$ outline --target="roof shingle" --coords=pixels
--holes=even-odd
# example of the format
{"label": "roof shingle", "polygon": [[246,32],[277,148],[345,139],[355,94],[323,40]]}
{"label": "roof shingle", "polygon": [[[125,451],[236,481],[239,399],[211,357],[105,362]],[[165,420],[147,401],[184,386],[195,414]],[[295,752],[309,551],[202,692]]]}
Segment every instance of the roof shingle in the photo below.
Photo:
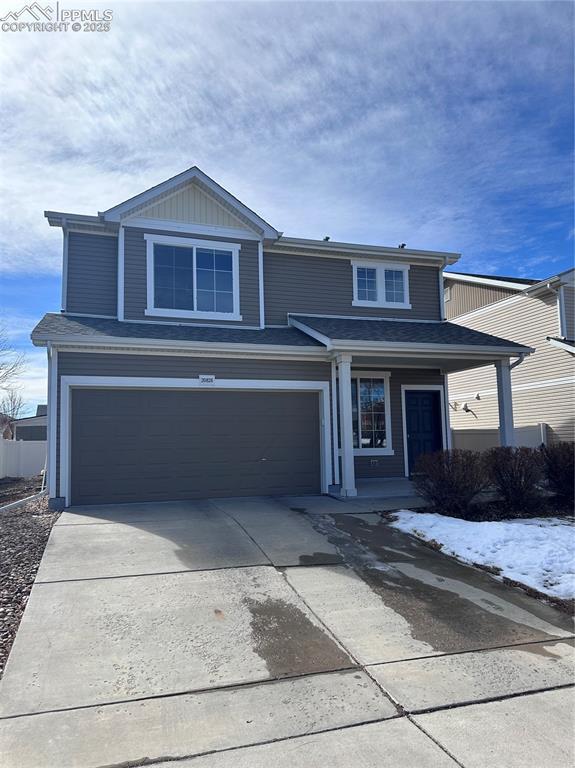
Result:
{"label": "roof shingle", "polygon": [[48,313],[32,331],[32,341],[37,342],[48,340],[57,341],[59,337],[72,337],[77,336],[79,341],[111,338],[120,339],[158,340],[190,342],[196,341],[201,342],[274,345],[310,347],[322,347],[321,343],[293,327],[257,329],[245,329],[234,327],[213,327],[164,323],[137,323],[121,321],[114,319],[80,317],[54,313]]}
{"label": "roof shingle", "polygon": [[386,342],[393,343],[454,345],[492,347],[516,347],[527,351],[529,348],[503,338],[484,333],[450,322],[427,322],[363,319],[343,319],[331,317],[313,317],[296,315],[291,318],[332,340]]}

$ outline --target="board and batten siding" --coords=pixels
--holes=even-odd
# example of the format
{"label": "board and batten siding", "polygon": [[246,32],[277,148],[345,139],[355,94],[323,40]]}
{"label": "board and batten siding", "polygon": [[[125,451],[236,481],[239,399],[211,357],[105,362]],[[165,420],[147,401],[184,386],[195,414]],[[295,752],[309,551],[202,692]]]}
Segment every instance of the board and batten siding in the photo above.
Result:
{"label": "board and batten siding", "polygon": [[151,205],[138,210],[138,216],[154,219],[179,222],[188,224],[192,222],[197,224],[249,230],[246,224],[207,195],[194,184],[191,184],[185,188]]}
{"label": "board and batten siding", "polygon": [[[473,316],[460,318],[458,322],[465,326],[504,337],[536,349],[535,353],[529,356],[512,371],[514,422],[516,426],[527,426],[543,423],[548,425],[549,440],[573,440],[575,424],[575,357],[549,343],[545,337],[558,334],[558,313],[556,295],[550,294],[539,298],[522,295],[507,302],[500,302]],[[449,411],[453,429],[486,429],[498,427],[497,386],[494,365],[449,375],[449,392],[450,402],[458,401],[458,409]],[[466,401],[472,412],[466,413],[461,408]]]}
{"label": "board and batten siding", "polygon": [[440,320],[438,267],[410,265],[409,276],[409,289],[411,310],[383,308],[353,307],[353,272],[351,259],[282,254],[264,251],[264,290],[266,325],[286,325],[288,313],[337,315],[367,317],[385,317]]}
{"label": "board and batten siding", "polygon": [[432,385],[443,384],[443,377],[440,372],[432,369],[388,369],[391,373],[390,380],[390,406],[392,447],[394,452],[393,456],[356,456],[354,460],[357,478],[374,478],[403,477],[405,472],[404,459],[404,443],[402,405],[401,387],[405,385]]}
{"label": "board and batten siding", "polygon": [[[125,318],[131,320],[148,320],[145,311],[147,304],[147,275],[145,234],[154,234],[205,240],[207,248],[211,243],[219,241],[239,243],[241,247],[239,257],[240,286],[240,312],[243,321],[207,320],[197,320],[193,318],[176,318],[177,323],[199,323],[203,325],[214,323],[219,325],[229,323],[234,326],[243,325],[259,326],[258,243],[253,240],[243,240],[226,236],[219,237],[186,233],[178,233],[167,231],[126,227],[124,237],[124,305]],[[175,318],[168,315],[164,317],[154,316],[153,321],[175,322]]]}
{"label": "board and batten siding", "polygon": [[319,361],[275,360],[260,360],[241,358],[205,358],[180,355],[176,356],[131,354],[100,353],[60,352],[58,356],[58,407],[57,430],[57,495],[60,495],[59,482],[60,456],[60,410],[61,376],[104,376],[163,378],[196,378],[200,375],[214,375],[218,378],[241,379],[277,379],[309,381],[330,381],[331,373],[331,364]]}
{"label": "board and batten siding", "polygon": [[70,313],[117,316],[117,264],[118,238],[113,236],[76,232],[68,232],[66,307],[62,308]]}
{"label": "board and batten siding", "polygon": [[452,280],[449,280],[449,273],[444,274],[445,279],[444,283],[445,287],[449,289],[450,298],[445,303],[445,311],[446,319],[448,320],[481,307],[515,295],[517,292],[512,290]]}

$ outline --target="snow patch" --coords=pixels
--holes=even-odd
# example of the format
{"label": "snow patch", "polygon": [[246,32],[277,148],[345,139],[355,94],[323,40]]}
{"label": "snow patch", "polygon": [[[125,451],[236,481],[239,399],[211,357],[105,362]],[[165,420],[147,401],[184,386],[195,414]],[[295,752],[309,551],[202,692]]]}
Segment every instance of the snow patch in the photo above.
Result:
{"label": "snow patch", "polygon": [[441,551],[469,563],[475,563],[500,569],[501,575],[552,596],[566,599],[575,597],[575,527],[571,521],[561,518],[538,518],[497,521],[472,522],[431,513],[421,513],[401,510],[395,513],[398,519],[391,523],[392,527],[426,540],[433,540],[442,545]]}

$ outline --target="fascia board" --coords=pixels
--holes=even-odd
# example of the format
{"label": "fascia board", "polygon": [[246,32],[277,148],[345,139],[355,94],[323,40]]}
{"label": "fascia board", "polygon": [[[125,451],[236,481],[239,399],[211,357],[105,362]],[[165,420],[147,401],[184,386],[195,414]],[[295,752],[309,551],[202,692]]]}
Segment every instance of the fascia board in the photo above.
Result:
{"label": "fascia board", "polygon": [[228,344],[209,342],[189,342],[174,340],[142,339],[136,339],[128,337],[111,337],[101,336],[94,340],[90,340],[76,336],[44,336],[34,335],[32,339],[35,346],[45,346],[49,341],[56,349],[67,346],[84,347],[88,350],[95,347],[113,347],[136,348],[196,351],[233,352],[258,352],[264,355],[289,355],[300,354],[306,356],[321,356],[324,350],[318,347],[309,347],[265,344],[241,343]]}

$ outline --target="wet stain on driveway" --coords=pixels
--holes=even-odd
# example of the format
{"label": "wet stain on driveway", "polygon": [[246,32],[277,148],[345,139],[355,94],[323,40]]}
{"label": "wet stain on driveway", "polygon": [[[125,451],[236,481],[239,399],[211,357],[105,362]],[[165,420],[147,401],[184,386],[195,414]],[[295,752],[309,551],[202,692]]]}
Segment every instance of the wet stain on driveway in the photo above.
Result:
{"label": "wet stain on driveway", "polygon": [[493,578],[472,568],[457,563],[443,554],[431,550],[410,537],[392,528],[382,520],[369,520],[359,516],[341,515],[322,518],[314,522],[343,555],[346,563],[378,596],[386,607],[403,617],[409,625],[411,636],[441,653],[522,643],[537,640],[551,640],[573,631],[569,617],[515,589],[496,582]]}
{"label": "wet stain on driveway", "polygon": [[271,677],[276,678],[345,669],[356,666],[346,652],[319,626],[311,621],[305,613],[296,606],[281,599],[268,599],[261,601],[246,597],[243,602],[251,613],[251,626],[253,649],[265,662]]}

